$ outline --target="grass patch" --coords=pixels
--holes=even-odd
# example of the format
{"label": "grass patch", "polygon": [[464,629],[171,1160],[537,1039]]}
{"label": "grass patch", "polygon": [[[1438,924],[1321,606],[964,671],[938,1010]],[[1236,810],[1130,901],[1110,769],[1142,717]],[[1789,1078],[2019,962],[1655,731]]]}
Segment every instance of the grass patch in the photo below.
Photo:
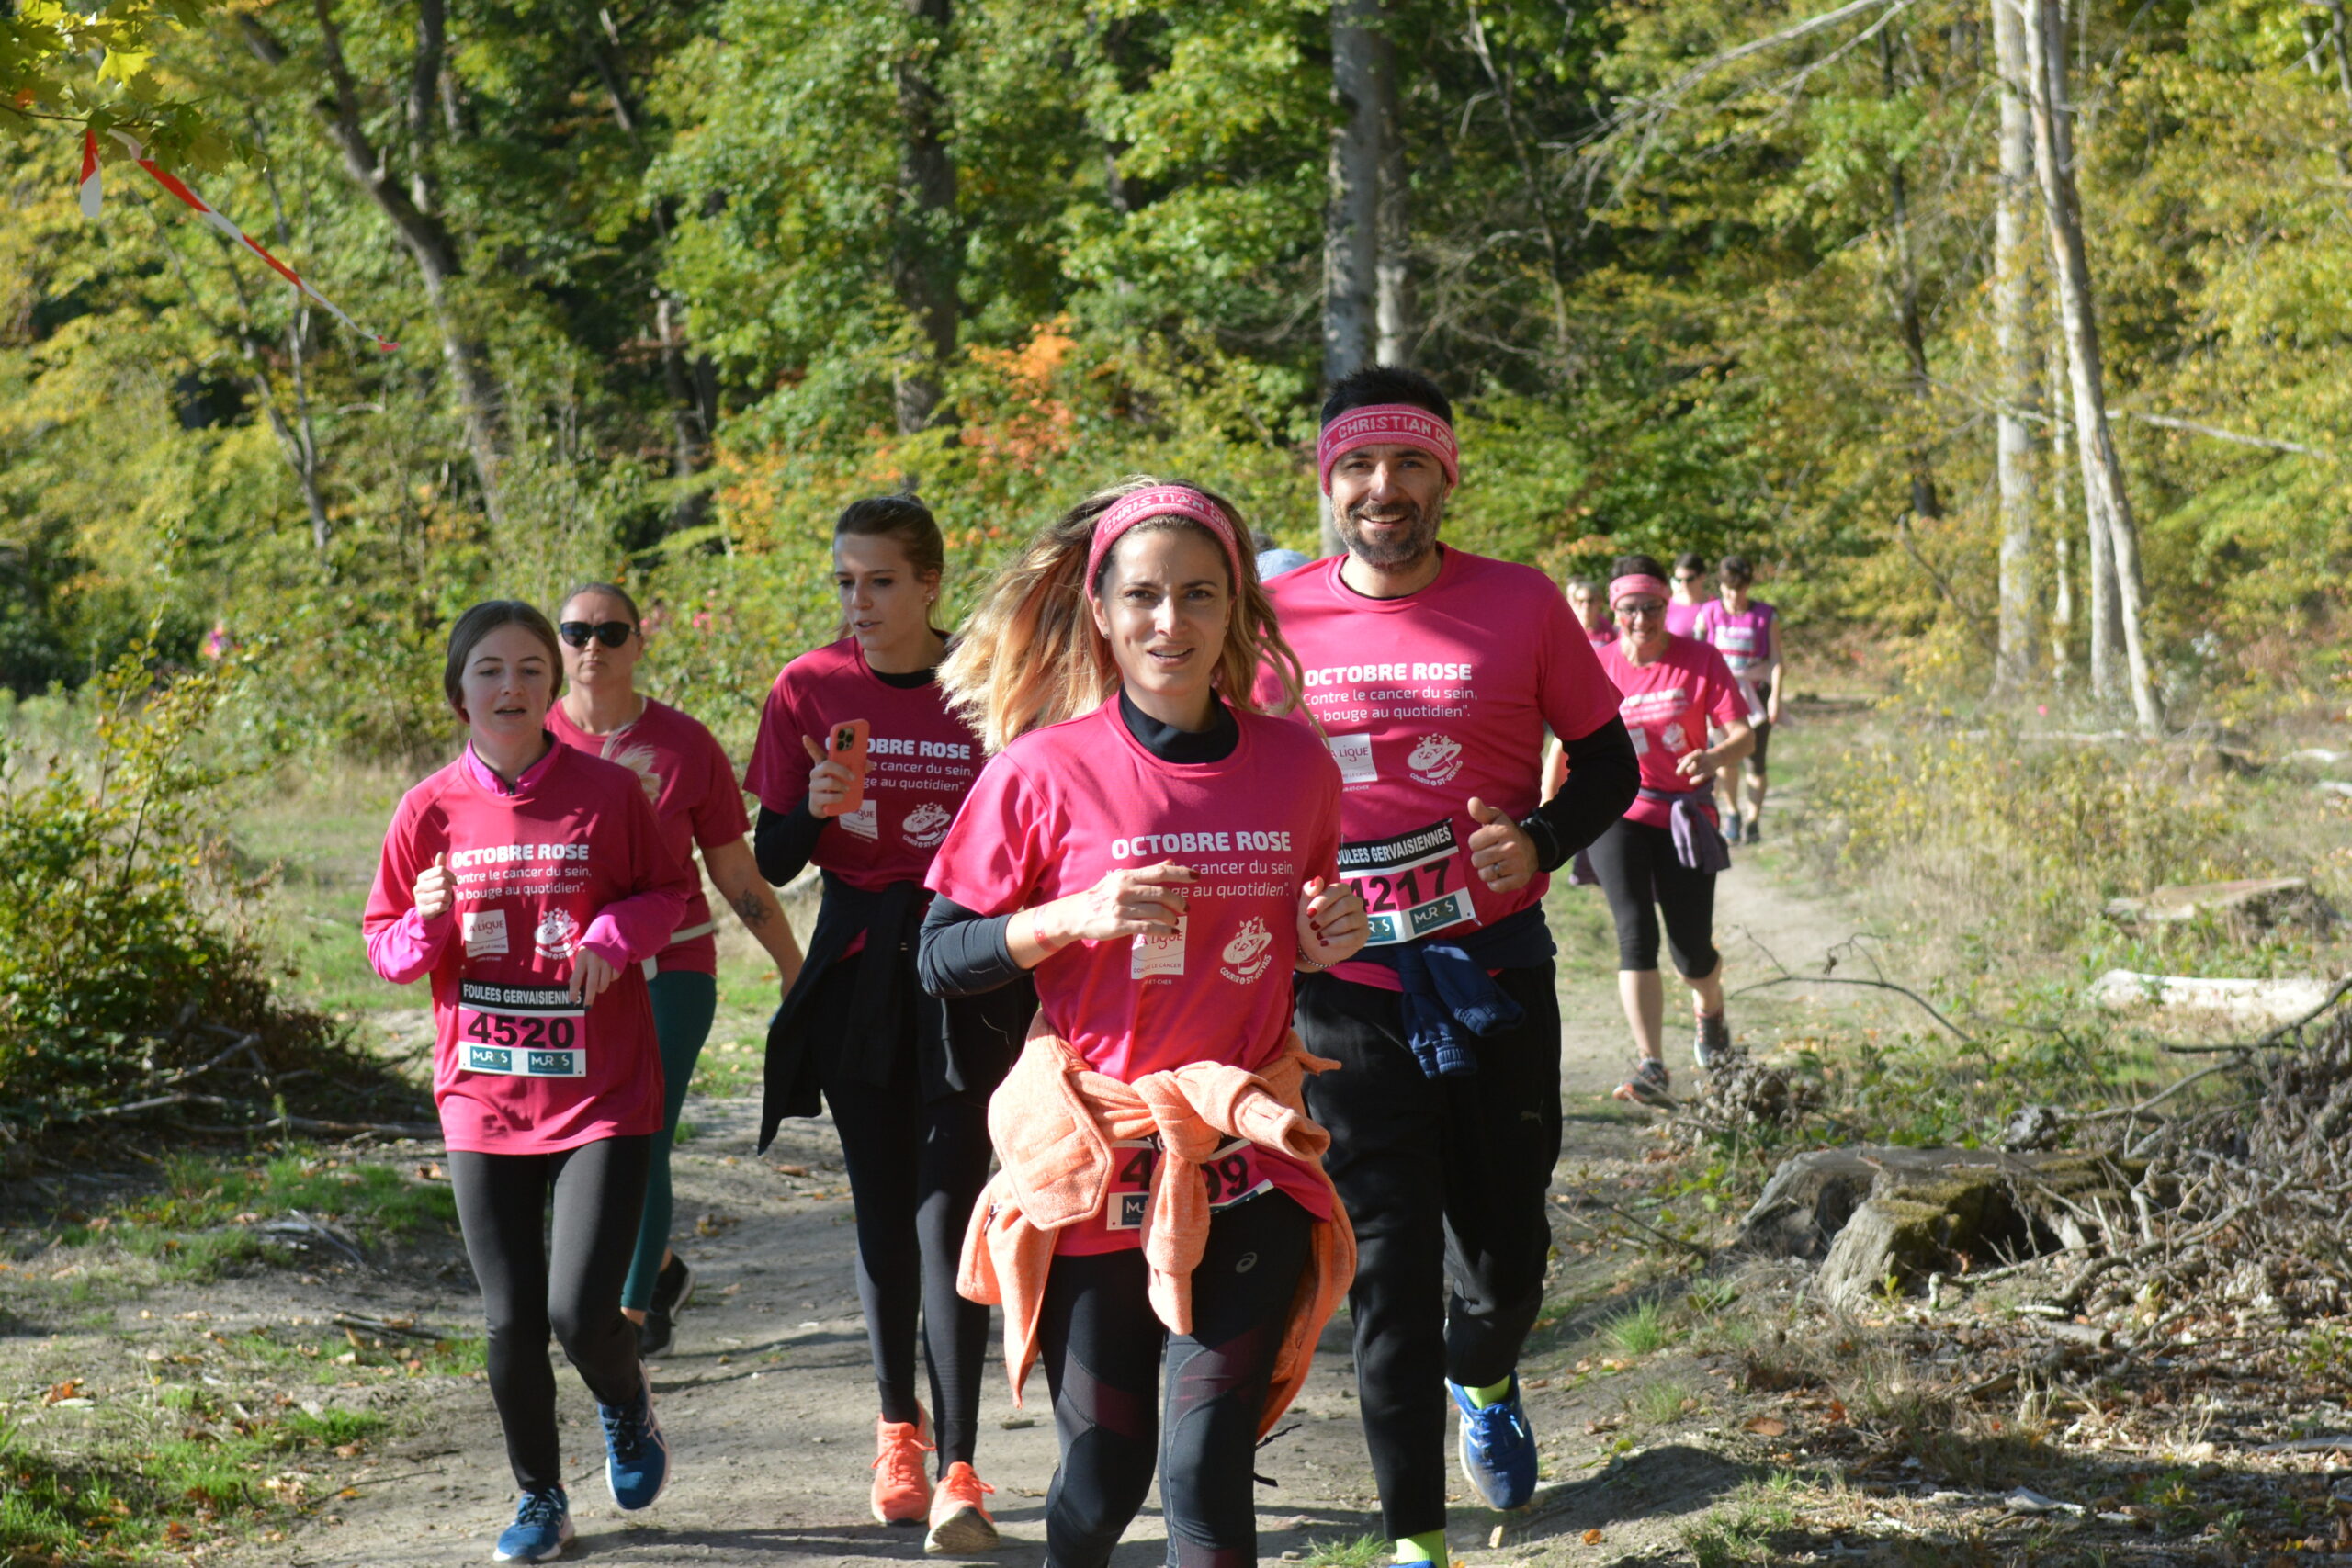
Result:
{"label": "grass patch", "polygon": [[1662,1348],[1676,1337],[1666,1320],[1663,1309],[1656,1302],[1645,1302],[1602,1325],[1600,1337],[1627,1356],[1643,1356]]}
{"label": "grass patch", "polygon": [[1306,1568],[1374,1568],[1390,1555],[1394,1544],[1374,1533],[1367,1533],[1350,1540],[1313,1540],[1306,1546],[1304,1560]]}
{"label": "grass patch", "polygon": [[184,1412],[157,1410],[141,1429],[111,1430],[85,1452],[62,1455],[36,1440],[22,1427],[0,1424],[0,1562],[28,1567],[150,1560],[189,1548],[204,1539],[233,1535],[311,1508],[336,1487],[311,1469],[311,1460],[350,1457],[388,1426],[384,1416],[367,1412],[330,1411],[314,1416],[290,1407],[275,1414],[217,1425],[188,1424]]}
{"label": "grass patch", "polygon": [[764,1034],[734,1038],[715,1038],[701,1053],[690,1088],[690,1095],[716,1099],[735,1098],[755,1093],[762,1085],[764,1063]]}
{"label": "grass patch", "polygon": [[186,1151],[165,1157],[162,1187],[94,1217],[68,1213],[57,1238],[69,1247],[109,1244],[129,1255],[153,1260],[164,1280],[203,1283],[237,1266],[286,1258],[288,1249],[253,1226],[299,1213],[345,1232],[362,1246],[443,1233],[456,1224],[454,1201],[447,1182],[428,1180],[395,1166],[332,1155],[311,1145],[290,1145],[283,1152],[257,1162]]}
{"label": "grass patch", "polygon": [[1769,1479],[1743,1486],[1724,1506],[1712,1510],[1695,1524],[1683,1527],[1679,1534],[1699,1568],[1732,1568],[1736,1565],[1774,1562],[1772,1539],[1797,1527],[1795,1497],[1801,1483],[1788,1472],[1777,1472]]}

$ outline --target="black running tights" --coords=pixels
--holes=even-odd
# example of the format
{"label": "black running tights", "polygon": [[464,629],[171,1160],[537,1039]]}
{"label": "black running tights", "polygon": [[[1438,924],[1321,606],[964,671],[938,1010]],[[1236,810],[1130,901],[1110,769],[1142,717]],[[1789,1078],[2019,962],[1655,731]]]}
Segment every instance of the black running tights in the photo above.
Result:
{"label": "black running tights", "polygon": [[1702,979],[1714,973],[1720,959],[1712,937],[1716,874],[1685,868],[1676,855],[1670,829],[1622,819],[1588,848],[1589,858],[1611,908],[1618,941],[1621,971],[1656,971],[1659,966],[1659,916],[1663,913],[1667,941],[1677,971],[1686,978]]}
{"label": "black running tights", "polygon": [[986,1306],[966,1301],[956,1292],[956,1270],[969,1216],[988,1177],[991,1151],[984,1096],[959,1091],[925,1103],[914,1077],[911,1040],[908,1041],[887,1088],[876,1088],[844,1071],[825,1085],[826,1100],[841,1139],[854,1198],[857,1235],[857,1286],[868,1329],[883,1416],[894,1422],[914,1422],[919,1415],[915,1359],[919,1303],[940,1473],[956,1461],[973,1462],[989,1314]]}
{"label": "black running tights", "polygon": [[[1193,1275],[1193,1333],[1170,1336],[1157,1321],[1147,1297],[1147,1268],[1140,1249],[1055,1257],[1038,1326],[1059,1438],[1060,1459],[1046,1501],[1047,1568],[1101,1568],[1146,1498],[1158,1462],[1170,1568],[1252,1568],[1257,1562],[1253,1477],[1258,1423],[1293,1300],[1309,1255],[1313,1220],[1294,1200],[1272,1191],[1222,1211],[1212,1221],[1204,1255]],[[1158,1417],[1163,1345],[1167,1360],[1164,1428]]]}
{"label": "black running tights", "polygon": [[502,1155],[450,1151],[447,1162],[465,1245],[481,1292],[488,1332],[487,1371],[515,1481],[526,1490],[560,1485],[555,1382],[547,1348],[551,1331],[599,1404],[620,1404],[638,1397],[643,1386],[635,1327],[621,1314],[620,1294],[633,1255],[650,1167],[651,1137],[643,1134],[605,1139],[550,1155]]}

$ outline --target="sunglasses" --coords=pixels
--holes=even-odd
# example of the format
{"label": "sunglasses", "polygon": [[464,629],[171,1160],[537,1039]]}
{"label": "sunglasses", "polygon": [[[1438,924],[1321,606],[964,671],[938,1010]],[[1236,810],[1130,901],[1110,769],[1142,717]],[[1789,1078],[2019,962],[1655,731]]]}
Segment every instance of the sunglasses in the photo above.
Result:
{"label": "sunglasses", "polygon": [[615,620],[594,624],[581,621],[562,621],[558,629],[563,642],[575,649],[585,649],[593,638],[607,648],[617,649],[626,644],[636,628],[628,622]]}
{"label": "sunglasses", "polygon": [[1635,619],[1662,615],[1666,606],[1658,601],[1649,599],[1623,601],[1614,606],[1614,613],[1621,618]]}
{"label": "sunglasses", "polygon": [[1684,583],[1694,583],[1702,581],[1702,574],[1697,573],[1676,573],[1675,581]]}

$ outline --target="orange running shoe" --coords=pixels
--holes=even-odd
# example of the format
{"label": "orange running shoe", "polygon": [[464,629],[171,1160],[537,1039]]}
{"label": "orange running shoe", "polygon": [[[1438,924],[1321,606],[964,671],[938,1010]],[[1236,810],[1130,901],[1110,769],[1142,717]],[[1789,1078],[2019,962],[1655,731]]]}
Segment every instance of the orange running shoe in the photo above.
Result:
{"label": "orange running shoe", "polygon": [[885,1524],[917,1524],[925,1522],[932,1504],[932,1493],[922,1456],[933,1450],[928,1417],[919,1407],[917,1423],[894,1423],[877,1415],[876,1428],[877,1454],[873,1465],[871,1505],[874,1518]]}
{"label": "orange running shoe", "polygon": [[929,1529],[923,1550],[929,1554],[958,1557],[994,1551],[1001,1545],[999,1532],[982,1501],[983,1495],[992,1494],[995,1489],[980,1480],[969,1462],[956,1461],[940,1481],[930,1508]]}

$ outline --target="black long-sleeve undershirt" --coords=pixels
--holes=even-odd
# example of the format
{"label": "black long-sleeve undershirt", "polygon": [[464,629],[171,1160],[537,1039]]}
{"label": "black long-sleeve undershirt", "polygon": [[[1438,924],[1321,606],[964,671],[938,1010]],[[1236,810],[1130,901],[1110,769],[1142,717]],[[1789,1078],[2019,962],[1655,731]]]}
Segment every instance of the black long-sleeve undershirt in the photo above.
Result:
{"label": "black long-sleeve undershirt", "polygon": [[1569,772],[1559,792],[1519,822],[1535,844],[1539,871],[1553,872],[1608,830],[1634,801],[1639,787],[1639,761],[1623,718],[1613,716],[1600,727],[1583,737],[1561,741]]}

